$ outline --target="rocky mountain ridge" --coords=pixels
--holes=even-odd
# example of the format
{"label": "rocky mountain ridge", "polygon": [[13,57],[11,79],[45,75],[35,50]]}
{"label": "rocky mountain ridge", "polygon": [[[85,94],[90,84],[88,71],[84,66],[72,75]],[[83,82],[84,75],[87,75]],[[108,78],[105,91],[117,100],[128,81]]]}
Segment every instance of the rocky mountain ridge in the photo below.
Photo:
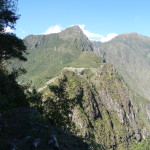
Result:
{"label": "rocky mountain ridge", "polygon": [[146,132],[149,133],[149,129],[144,127],[144,122],[139,119],[140,112],[136,113],[139,108],[134,104],[138,96],[133,96],[125,83],[121,77],[113,66],[106,64],[102,64],[99,69],[94,69],[83,68],[78,70],[78,68],[66,69],[62,70],[60,74],[49,86],[49,88],[43,90],[44,107],[45,111],[48,115],[51,108],[50,105],[50,98],[59,103],[59,100],[63,97],[56,96],[57,94],[52,89],[54,88],[63,89],[61,94],[66,96],[64,98],[73,103],[75,102],[72,107],[68,108],[70,112],[66,117],[71,120],[73,124],[69,126],[71,131],[75,134],[84,138],[87,142],[96,141],[97,145],[97,149],[101,145],[107,149],[129,149],[132,144],[131,140],[140,141],[147,136]]}

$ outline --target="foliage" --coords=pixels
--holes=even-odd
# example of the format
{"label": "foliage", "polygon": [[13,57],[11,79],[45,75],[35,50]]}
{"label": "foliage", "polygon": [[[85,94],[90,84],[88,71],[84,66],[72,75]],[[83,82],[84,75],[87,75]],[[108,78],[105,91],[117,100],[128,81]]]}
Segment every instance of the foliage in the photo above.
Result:
{"label": "foliage", "polygon": [[38,91],[34,88],[31,90],[26,90],[26,93],[28,101],[30,104],[30,106],[36,108],[42,115],[43,113],[42,98],[42,94],[37,92]]}
{"label": "foliage", "polygon": [[11,58],[17,58],[24,61],[27,59],[23,56],[24,52],[25,54],[26,48],[23,41],[15,36],[14,34],[6,33],[5,32],[5,28],[8,26],[14,29],[14,26],[19,17],[16,13],[17,6],[16,8],[17,1],[15,0],[0,0],[0,112],[3,112],[11,108],[23,106],[27,106],[29,105],[28,101],[24,92],[25,87],[19,85],[16,81],[16,79],[20,74],[25,73],[25,69],[17,69],[19,70],[14,69],[11,73],[8,72],[3,62]]}
{"label": "foliage", "polygon": [[69,99],[68,95],[63,86],[59,86],[55,85],[49,87],[52,93],[53,92],[55,94],[55,98],[48,97],[44,102],[43,107],[44,105],[44,114],[48,120],[49,120],[51,124],[59,126],[68,127],[68,129],[71,124],[72,126],[71,117],[72,111],[71,110],[75,104],[75,100],[71,99]]}
{"label": "foliage", "polygon": [[15,79],[17,75],[15,74],[17,73],[13,72],[10,74],[8,73],[6,69],[5,70],[3,66],[3,70],[1,67],[0,70],[0,111],[2,112],[10,109],[11,108],[22,106],[29,106],[28,102],[26,98],[26,96],[23,91],[24,89],[24,87],[19,85],[18,84]]}
{"label": "foliage", "polygon": [[[44,103],[44,112],[51,122],[58,125],[63,126],[69,126],[69,129],[73,129],[72,131],[76,134],[81,135],[87,142],[95,141],[111,149],[112,148],[120,150],[129,149],[128,145],[127,140],[136,139],[136,135],[134,134],[136,129],[142,129],[142,123],[144,122],[139,119],[137,114],[135,114],[135,104],[133,107],[133,100],[131,103],[130,99],[136,99],[130,95],[132,95],[120,75],[118,74],[113,66],[108,64],[101,64],[100,68],[95,70],[91,69],[84,69],[80,74],[76,71],[69,71],[64,69],[50,86],[50,88],[43,91],[44,93],[43,97]],[[91,149],[93,146],[93,149],[99,148],[99,145],[91,145]],[[74,124],[72,128],[72,124],[68,123],[69,118]],[[132,116],[130,114],[134,114],[134,119],[131,123]],[[131,110],[128,118],[126,117],[128,114],[128,110]],[[65,116],[65,111],[67,112]],[[126,129],[127,126],[129,130]],[[68,103],[71,102],[71,105]],[[107,92],[107,94],[104,93]],[[120,112],[120,114],[117,113]]]}
{"label": "foliage", "polygon": [[7,26],[12,27],[10,28],[14,28],[14,25],[19,18],[19,15],[16,14],[17,6],[16,8],[17,2],[17,0],[0,0],[0,31],[4,31]]}
{"label": "foliage", "polygon": [[0,63],[1,63],[5,60],[7,60],[11,58],[17,58],[24,61],[27,59],[22,55],[26,52],[26,48],[23,41],[17,37],[16,36],[15,34],[11,33],[6,33],[5,30],[7,27],[11,27],[13,29],[16,22],[19,18],[19,17],[16,13],[16,9],[17,1],[15,0],[0,0]]}
{"label": "foliage", "polygon": [[13,34],[7,33],[4,33],[0,34],[0,62],[5,61],[3,60],[7,60],[11,58],[17,58],[21,60],[26,61],[27,59],[22,55],[26,52],[26,48],[22,40],[18,38]]}

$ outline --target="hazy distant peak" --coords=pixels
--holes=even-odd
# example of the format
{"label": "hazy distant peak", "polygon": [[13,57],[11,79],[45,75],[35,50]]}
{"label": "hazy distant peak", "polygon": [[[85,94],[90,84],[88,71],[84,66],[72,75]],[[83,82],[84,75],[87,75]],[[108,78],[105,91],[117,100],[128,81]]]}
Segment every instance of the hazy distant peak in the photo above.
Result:
{"label": "hazy distant peak", "polygon": [[127,44],[128,43],[130,45],[137,45],[134,43],[141,43],[142,41],[147,43],[148,42],[149,44],[150,40],[150,37],[149,37],[142,35],[139,34],[135,32],[130,32],[132,33],[126,33],[120,34],[110,41],[111,43],[111,41],[114,42],[125,42]]}
{"label": "hazy distant peak", "polygon": [[133,35],[138,35],[138,33],[134,32],[130,32],[132,33],[123,33],[119,35],[123,35],[128,36]]}
{"label": "hazy distant peak", "polygon": [[119,35],[118,37],[121,38],[119,37],[126,38],[136,38],[145,39],[146,41],[146,39],[150,40],[150,37],[145,36],[137,33],[136,32],[133,32],[129,33],[124,33]]}

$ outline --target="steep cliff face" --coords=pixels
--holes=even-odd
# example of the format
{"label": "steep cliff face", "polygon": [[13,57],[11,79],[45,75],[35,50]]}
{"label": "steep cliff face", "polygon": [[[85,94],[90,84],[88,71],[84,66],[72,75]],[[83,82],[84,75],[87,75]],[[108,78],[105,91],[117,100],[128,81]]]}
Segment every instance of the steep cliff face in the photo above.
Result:
{"label": "steep cliff face", "polygon": [[[62,108],[62,112],[58,112],[65,118],[68,118],[68,126],[70,130],[75,134],[83,137],[86,141],[90,143],[92,147],[104,149],[113,149],[124,150],[128,149],[130,144],[131,144],[131,140],[140,141],[144,136],[141,130],[143,129],[143,123],[139,119],[139,114],[134,112],[138,109],[133,106],[134,98],[130,93],[128,88],[121,77],[120,77],[113,66],[106,64],[102,64],[98,70],[93,68],[89,69],[78,69],[68,68],[64,69],[61,73],[50,86],[50,88],[44,89],[43,94],[45,113],[48,115],[51,110],[50,104],[49,106],[50,101],[58,103],[64,100],[64,101],[68,107]],[[63,113],[68,109],[68,114]],[[57,90],[53,90],[53,89],[57,87]],[[57,94],[60,92],[62,94]],[[71,122],[69,125],[69,121]],[[66,123],[67,126],[67,120]]]}

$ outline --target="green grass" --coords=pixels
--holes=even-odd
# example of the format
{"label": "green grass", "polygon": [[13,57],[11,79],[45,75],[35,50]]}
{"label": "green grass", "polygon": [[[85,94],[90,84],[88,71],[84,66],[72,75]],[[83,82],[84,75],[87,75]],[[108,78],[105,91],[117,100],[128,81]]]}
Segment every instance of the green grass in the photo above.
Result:
{"label": "green grass", "polygon": [[83,68],[81,67],[85,68],[94,67],[95,68],[99,67],[102,62],[103,59],[101,58],[97,55],[91,51],[84,51],[86,52],[82,52],[80,56],[74,61],[71,63],[70,62],[70,66],[75,67]]}

